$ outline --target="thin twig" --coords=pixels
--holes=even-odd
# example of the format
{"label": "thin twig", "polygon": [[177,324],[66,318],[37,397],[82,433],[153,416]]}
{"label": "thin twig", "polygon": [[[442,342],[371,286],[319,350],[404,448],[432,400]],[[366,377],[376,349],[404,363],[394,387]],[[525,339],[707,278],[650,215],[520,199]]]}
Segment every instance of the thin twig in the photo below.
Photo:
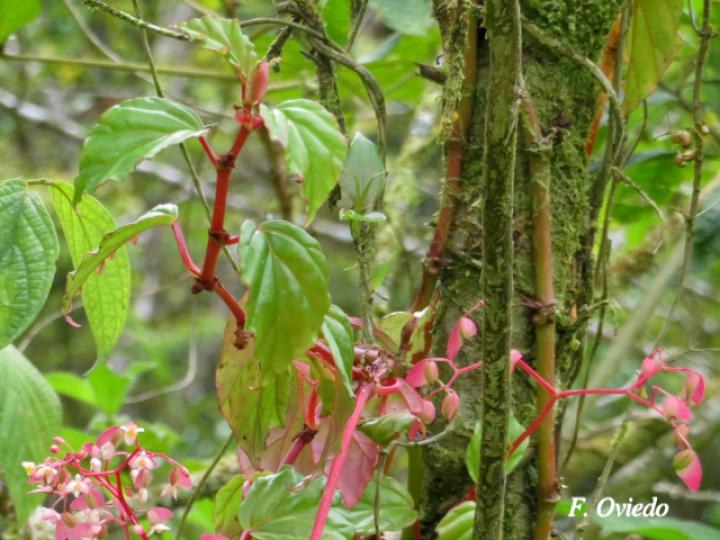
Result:
{"label": "thin twig", "polygon": [[115,17],[126,21],[145,30],[148,30],[161,35],[175,39],[186,41],[192,39],[187,33],[177,31],[151,23],[130,14],[106,3],[102,0],[82,0],[89,7],[94,8],[98,8],[105,11]]}
{"label": "thin twig", "polygon": [[234,436],[232,433],[215,456],[212,462],[193,491],[193,492],[186,506],[179,523],[176,537],[178,540],[182,540],[182,533],[186,522],[195,501],[209,479],[211,474],[225,453],[234,441]]}
{"label": "thin twig", "polygon": [[627,185],[637,193],[647,204],[653,208],[661,222],[665,221],[664,217],[661,210],[657,204],[648,193],[644,190],[628,176],[618,167],[612,167],[611,172],[621,181]]}
{"label": "thin twig", "polygon": [[713,33],[711,22],[711,0],[703,0],[703,19],[702,28],[700,32],[700,44],[695,67],[693,91],[692,114],[694,126],[693,138],[694,146],[694,170],[691,199],[686,221],[685,241],[682,266],[678,285],[670,308],[666,316],[660,331],[655,341],[655,347],[659,346],[664,338],[683,291],[692,258],[694,230],[696,218],[698,212],[702,179],[704,152],[704,135],[703,131],[705,128],[701,98],[704,66],[709,54],[710,44]]}

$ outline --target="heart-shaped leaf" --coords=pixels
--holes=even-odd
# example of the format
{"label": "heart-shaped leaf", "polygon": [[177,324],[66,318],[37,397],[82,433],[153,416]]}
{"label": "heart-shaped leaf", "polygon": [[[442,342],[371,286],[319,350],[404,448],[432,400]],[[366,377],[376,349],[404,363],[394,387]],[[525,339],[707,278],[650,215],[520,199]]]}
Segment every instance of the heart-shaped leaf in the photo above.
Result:
{"label": "heart-shaped leaf", "polygon": [[303,352],[310,346],[320,330],[330,306],[326,260],[318,242],[300,227],[282,220],[272,220],[257,226],[253,221],[246,221],[242,226],[239,250],[242,267],[242,279],[250,288],[247,309],[248,318],[247,328],[255,333],[254,353],[264,376],[271,376],[286,369],[294,357]]}
{"label": "heart-shaped leaf", "polygon": [[224,19],[212,17],[202,17],[193,19],[178,26],[201,44],[203,48],[216,52],[224,56],[229,63],[237,68],[243,78],[250,77],[258,63],[258,57],[254,45],[243,32],[238,21],[234,19]]}
{"label": "heart-shaped leaf", "polygon": [[280,143],[285,149],[285,156],[289,172],[300,176],[303,181],[303,195],[307,201],[308,213],[308,222],[312,221],[318,209],[336,184],[343,167],[347,152],[345,139],[340,131],[335,118],[319,104],[305,99],[295,99],[281,103],[275,108],[271,109],[263,105],[260,109],[261,114],[272,138]]}
{"label": "heart-shaped leaf", "polygon": [[371,210],[385,189],[386,174],[382,159],[374,143],[358,132],[352,140],[340,182],[342,189],[342,199],[340,203],[344,202],[347,208],[351,208],[357,213],[366,215],[366,210]]}
{"label": "heart-shaped leaf", "polygon": [[91,191],[101,183],[109,179],[118,180],[134,170],[140,161],[151,158],[167,147],[204,134],[207,130],[198,116],[187,108],[163,98],[145,97],[125,101],[111,108],[100,117],[99,123],[92,128],[83,146],[80,158],[80,170],[75,182],[74,204],[78,203],[83,193]]}
{"label": "heart-shaped leaf", "polygon": [[[99,359],[105,359],[116,343],[124,327],[130,303],[131,273],[128,255],[125,247],[121,246],[115,251],[115,255],[106,261],[101,272],[90,274],[82,288],[83,305],[96,343]],[[84,256],[99,245],[105,235],[116,229],[117,225],[111,214],[99,201],[88,195],[84,195],[75,207],[72,203],[74,187],[66,182],[55,182],[53,186],[53,204],[65,236],[74,266],[79,266]]]}
{"label": "heart-shaped leaf", "polygon": [[52,221],[39,197],[28,189],[27,182],[15,179],[0,183],[0,348],[4,347],[17,338],[36,317],[46,301],[55,273],[55,262],[59,254],[58,240]]}
{"label": "heart-shaped leaf", "polygon": [[22,467],[22,461],[40,463],[47,455],[49,446],[53,437],[59,433],[61,422],[61,407],[58,397],[39,371],[14,347],[8,346],[0,351],[0,443],[0,465],[4,473],[4,479],[7,485],[16,510],[18,521],[22,524],[30,514],[45,498],[41,495],[28,493],[27,476]]}
{"label": "heart-shaped leaf", "polygon": [[[412,497],[404,486],[392,477],[382,475],[380,482],[379,503],[380,510],[378,523],[380,531],[394,531],[403,529],[414,524],[418,517]],[[355,528],[355,533],[369,535],[375,533],[375,519],[374,512],[377,487],[377,480],[373,479],[366,489],[358,503],[346,511],[348,518]]]}
{"label": "heart-shaped leaf", "polygon": [[218,405],[242,448],[253,462],[258,462],[260,453],[264,450],[268,433],[271,428],[283,424],[289,400],[289,390],[294,381],[289,368],[262,379],[251,342],[241,351],[234,346],[236,325],[235,319],[231,318],[226,328],[221,360],[216,372],[216,381]]}
{"label": "heart-shaped leaf", "polygon": [[81,289],[96,270],[102,273],[102,265],[106,264],[109,258],[128,242],[133,240],[144,231],[157,226],[172,225],[177,218],[177,207],[171,203],[157,206],[133,222],[122,226],[106,234],[102,238],[94,251],[86,253],[74,271],[68,274],[64,303],[66,312],[70,310],[73,298]]}
{"label": "heart-shaped leaf", "polygon": [[631,112],[649,95],[654,91],[664,72],[677,52],[677,33],[682,13],[683,0],[635,0],[632,4],[631,24],[628,37],[628,64],[623,107],[626,113]]}
{"label": "heart-shaped leaf", "polygon": [[215,499],[212,517],[218,531],[224,535],[231,536],[238,536],[242,531],[238,517],[239,508],[243,500],[243,487],[246,480],[244,476],[235,476],[222,487],[216,494]]}
{"label": "heart-shaped leaf", "polygon": [[[317,506],[323,491],[323,478],[318,478],[301,489],[304,478],[301,474],[289,467],[283,467],[278,473],[259,477],[254,482],[240,508],[239,517],[243,530],[251,533],[254,540],[307,540],[312,529],[317,512]],[[327,540],[345,540],[352,537],[353,525],[349,522],[342,509],[331,508],[323,536]]]}

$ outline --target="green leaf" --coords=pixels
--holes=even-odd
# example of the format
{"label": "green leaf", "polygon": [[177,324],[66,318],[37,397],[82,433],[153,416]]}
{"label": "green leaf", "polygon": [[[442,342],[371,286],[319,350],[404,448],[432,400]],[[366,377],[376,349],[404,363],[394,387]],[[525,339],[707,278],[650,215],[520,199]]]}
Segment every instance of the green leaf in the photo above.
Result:
{"label": "green leaf", "polygon": [[330,306],[326,260],[318,242],[300,227],[282,220],[270,220],[258,226],[252,221],[247,221],[242,225],[239,249],[242,266],[242,278],[249,288],[249,300],[247,306],[248,321],[247,329],[255,333],[254,350],[264,377],[285,370],[293,358],[302,353],[311,345],[322,325]]}
{"label": "green leaf", "polygon": [[352,140],[340,182],[342,190],[343,201],[358,214],[365,214],[366,210],[372,209],[378,199],[382,194],[385,188],[386,175],[383,162],[375,144],[358,132]]}
{"label": "green leaf", "polygon": [[623,107],[626,113],[633,111],[642,101],[654,91],[663,74],[678,50],[677,33],[681,18],[683,4],[683,0],[635,0],[632,5],[632,15],[627,44],[628,64]]}
{"label": "green leaf", "polygon": [[412,413],[406,410],[388,414],[371,419],[358,426],[358,429],[364,433],[375,442],[381,445],[387,445],[394,437],[397,433],[406,433],[417,419]]}
{"label": "green leaf", "polygon": [[46,301],[55,273],[55,262],[59,254],[58,239],[52,222],[41,199],[34,193],[29,190],[25,181],[14,179],[0,183],[0,348],[4,347],[17,338],[37,316]]}
{"label": "green leaf", "polygon": [[22,467],[22,461],[41,462],[49,455],[49,447],[54,436],[58,435],[61,424],[61,407],[58,397],[39,371],[14,347],[8,346],[0,351],[0,433],[0,466],[4,471],[4,479],[15,507],[19,523],[23,524],[34,508],[42,503],[44,496],[36,494],[28,494],[30,487],[27,482],[27,476]]}
{"label": "green leaf", "polygon": [[82,194],[93,190],[102,182],[109,179],[119,180],[134,170],[140,161],[151,158],[167,147],[204,134],[207,130],[198,116],[187,108],[165,99],[152,97],[146,97],[127,100],[111,108],[102,115],[99,122],[91,130],[83,146],[80,158],[80,170],[75,182],[74,204],[78,203]]}
{"label": "green leaf", "polygon": [[50,385],[57,393],[93,406],[97,406],[95,392],[88,380],[73,373],[67,372],[53,372],[45,374],[45,377]]}
{"label": "green leaf", "polygon": [[104,235],[94,251],[86,253],[74,271],[69,273],[67,278],[65,298],[65,309],[68,313],[72,306],[72,300],[95,272],[102,272],[104,264],[123,246],[134,239],[144,231],[157,226],[171,225],[177,220],[177,206],[170,204],[156,206],[133,222],[122,226]]}
{"label": "green leaf", "polygon": [[239,521],[238,514],[243,498],[243,487],[246,480],[244,476],[239,475],[234,477],[223,486],[216,494],[212,516],[217,532],[230,537],[239,535],[242,531]]}
{"label": "green leaf", "polygon": [[387,217],[384,213],[376,211],[369,212],[364,214],[356,212],[355,210],[342,208],[339,214],[340,221],[349,221],[354,222],[354,221],[370,223],[381,223],[386,221]]}
{"label": "green leaf", "polygon": [[[479,420],[475,426],[473,435],[466,450],[466,465],[469,473],[474,482],[477,482],[477,476],[480,465],[480,450],[482,434],[482,425]],[[505,465],[505,470],[506,474],[510,474],[522,459],[529,442],[529,438],[526,438],[508,459]],[[524,426],[518,422],[514,415],[511,413],[509,427],[509,439],[510,443],[522,434],[525,430]]]}
{"label": "green leaf", "polygon": [[347,44],[352,23],[351,10],[351,3],[346,0],[321,0],[320,4],[322,12],[322,17],[325,23],[326,31],[329,38],[336,43],[342,46]]}
{"label": "green leaf", "polygon": [[[418,514],[414,509],[414,503],[412,497],[404,486],[392,477],[383,475],[380,484],[380,511],[378,523],[380,531],[396,531],[412,526],[418,518]],[[356,534],[373,534],[375,530],[375,524],[374,511],[377,486],[377,479],[373,478],[357,504],[346,510],[347,517],[354,526]]]}
{"label": "green leaf", "polygon": [[449,511],[438,524],[436,528],[438,535],[438,540],[471,540],[473,530],[475,509],[476,503],[473,501],[467,501],[456,506]]}
{"label": "green leaf", "polygon": [[339,307],[332,305],[325,317],[321,328],[323,337],[331,351],[342,380],[344,388],[347,390],[349,396],[353,396],[352,381],[352,368],[354,361],[354,333],[347,316]]}
{"label": "green leaf", "polygon": [[655,540],[720,540],[720,530],[701,523],[667,517],[658,518],[615,516],[599,517],[596,513],[593,517],[594,522],[601,526],[604,531],[610,532],[639,534],[644,538]]}
{"label": "green leaf", "polygon": [[[293,469],[285,466],[278,473],[260,477],[255,480],[240,508],[239,517],[243,530],[252,534],[253,539],[262,540],[308,540],[317,512],[317,507],[323,492],[323,480],[319,478],[309,484],[303,489],[296,489],[302,484],[304,477]],[[323,538],[329,540],[345,540],[353,535],[353,526],[346,517],[344,512],[337,508],[331,508]]]}
{"label": "green leaf", "polygon": [[414,0],[410,2],[406,0],[370,0],[370,6],[385,25],[395,31],[405,34],[422,35],[431,27],[434,22],[432,15],[432,4],[431,0]]}
{"label": "green leaf", "polygon": [[[108,259],[100,273],[92,273],[82,287],[83,305],[96,343],[99,359],[105,359],[116,343],[124,328],[130,303],[131,273],[128,255],[125,247],[119,247],[112,258]],[[99,245],[104,235],[116,229],[117,225],[111,214],[98,200],[85,194],[74,208],[72,202],[74,194],[73,186],[64,182],[55,182],[53,186],[53,204],[65,236],[73,262],[76,267],[80,264],[84,256]]]}
{"label": "green leaf", "polygon": [[24,0],[20,2],[16,0],[0,0],[0,45],[12,34],[20,28],[35,19],[41,13],[41,4],[39,0]]}
{"label": "green leaf", "polygon": [[111,370],[108,366],[103,364],[95,367],[88,376],[88,381],[94,392],[97,406],[104,412],[111,416],[115,414],[122,408],[126,394],[130,384],[130,380],[126,377],[118,374]]}
{"label": "green leaf", "polygon": [[285,148],[285,156],[289,172],[300,176],[303,180],[302,190],[308,206],[308,222],[312,221],[317,211],[337,182],[347,154],[346,142],[338,127],[336,119],[318,103],[304,99],[296,99],[283,102],[273,109],[261,105],[260,111],[271,136]]}
{"label": "green leaf", "polygon": [[240,351],[234,346],[236,323],[232,318],[226,328],[221,360],[216,373],[217,398],[220,410],[226,419],[239,443],[253,462],[257,462],[257,457],[265,447],[265,442],[270,428],[284,424],[293,377],[289,368],[262,379],[255,357],[252,342]]}
{"label": "green leaf", "polygon": [[200,43],[203,48],[221,54],[229,63],[237,68],[242,76],[246,78],[251,76],[259,60],[254,45],[243,32],[237,20],[233,19],[223,19],[211,17],[202,17],[193,19],[178,26]]}

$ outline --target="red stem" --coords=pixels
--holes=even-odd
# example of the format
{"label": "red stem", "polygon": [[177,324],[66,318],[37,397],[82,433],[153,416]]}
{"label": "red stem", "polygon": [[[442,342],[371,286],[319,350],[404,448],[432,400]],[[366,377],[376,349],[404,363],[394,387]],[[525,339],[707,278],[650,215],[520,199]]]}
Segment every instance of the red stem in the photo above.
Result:
{"label": "red stem", "polygon": [[196,277],[200,275],[201,270],[193,261],[190,254],[182,231],[179,224],[176,220],[172,225],[172,229],[178,248],[183,263],[190,273]]}
{"label": "red stem", "polygon": [[373,384],[363,384],[358,391],[354,411],[345,426],[342,434],[341,451],[334,459],[314,524],[310,538],[310,540],[321,540],[337,485],[345,462],[349,452],[350,446],[355,429],[360,420],[362,412],[374,388]]}
{"label": "red stem", "polygon": [[200,136],[198,139],[201,144],[203,149],[215,168],[217,165],[218,159],[216,155],[210,146],[205,136]]}

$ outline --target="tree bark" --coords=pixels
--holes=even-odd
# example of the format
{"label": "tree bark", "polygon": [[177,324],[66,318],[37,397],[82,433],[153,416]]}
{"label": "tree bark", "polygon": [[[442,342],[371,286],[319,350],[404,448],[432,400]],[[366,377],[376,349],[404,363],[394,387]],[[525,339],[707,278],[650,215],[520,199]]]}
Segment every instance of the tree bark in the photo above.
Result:
{"label": "tree bark", "polygon": [[[477,81],[472,96],[472,115],[457,185],[453,192],[454,213],[441,261],[431,261],[439,267],[437,315],[434,330],[434,354],[443,355],[449,330],[463,312],[482,298],[488,307],[475,315],[483,331],[465,344],[457,363],[464,366],[485,357],[491,363],[485,395],[492,419],[490,447],[495,447],[504,436],[504,417],[498,413],[507,398],[501,383],[507,364],[498,353],[507,347],[507,337],[532,365],[537,357],[534,317],[537,313],[533,227],[534,216],[530,164],[532,149],[515,144],[507,123],[513,108],[504,110],[505,121],[492,116],[488,90],[499,82],[496,75],[506,81],[512,80],[512,66],[505,60],[499,72],[489,69],[495,46],[506,47],[512,36],[500,25],[503,44],[486,35],[494,23],[490,18],[493,8],[507,9],[513,2],[485,2],[487,20],[477,20],[477,29],[460,35],[477,35],[475,66]],[[546,152],[551,178],[553,277],[555,297],[556,380],[560,386],[567,385],[577,363],[581,361],[584,324],[575,317],[586,306],[578,305],[580,282],[575,258],[588,240],[590,174],[584,149],[595,112],[600,89],[592,75],[570,58],[541,44],[525,33],[523,37],[522,57],[524,86],[534,102],[541,133],[549,145]],[[475,423],[481,416],[482,383],[480,373],[467,373],[455,385],[461,396],[461,408],[451,434],[438,445],[423,449],[423,465],[410,473],[421,512],[423,537],[433,538],[435,524],[472,486],[464,463],[465,449]],[[564,45],[597,62],[623,1],[522,0],[521,14]],[[498,505],[504,504],[503,537],[508,540],[531,539],[538,509],[536,452],[532,443],[527,457],[507,479],[505,500],[496,494],[493,508],[485,512],[475,538],[494,538]],[[453,71],[459,64],[452,54],[466,45],[451,42],[464,18],[451,15],[468,4],[463,0],[435,0],[435,12],[443,33],[448,75],[444,93],[458,93],[458,80]],[[518,372],[511,379],[512,413],[525,426],[536,416],[536,387]],[[512,197],[512,245],[502,236],[506,215],[482,215],[481,209],[497,198]],[[502,137],[483,131],[486,122],[507,136],[504,152],[488,171],[483,164],[483,154]],[[477,492],[488,498],[491,492],[484,486],[498,486],[500,455],[484,456],[486,471],[495,471],[491,478],[483,475]],[[503,284],[489,287],[501,274],[498,261],[507,261],[510,248],[513,261]],[[513,283],[511,320],[506,321],[500,313]],[[510,154],[517,152],[514,172]],[[434,431],[446,428],[438,419]]]}

